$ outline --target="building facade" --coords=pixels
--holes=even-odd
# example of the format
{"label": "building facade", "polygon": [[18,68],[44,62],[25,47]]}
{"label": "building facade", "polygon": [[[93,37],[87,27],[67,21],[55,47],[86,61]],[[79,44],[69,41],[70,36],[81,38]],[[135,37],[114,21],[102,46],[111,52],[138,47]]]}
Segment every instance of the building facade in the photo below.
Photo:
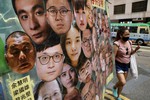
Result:
{"label": "building facade", "polygon": [[110,18],[111,22],[128,23],[142,22],[145,23],[150,22],[150,0],[109,0],[109,10]]}

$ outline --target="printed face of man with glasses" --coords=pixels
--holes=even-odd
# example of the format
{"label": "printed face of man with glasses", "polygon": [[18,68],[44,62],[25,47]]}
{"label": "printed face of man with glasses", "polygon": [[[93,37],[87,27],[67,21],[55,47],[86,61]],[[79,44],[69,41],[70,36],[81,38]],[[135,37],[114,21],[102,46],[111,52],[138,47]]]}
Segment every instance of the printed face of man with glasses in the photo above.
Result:
{"label": "printed face of man with glasses", "polygon": [[60,35],[65,33],[70,29],[72,21],[72,17],[73,15],[69,4],[69,0],[45,0],[46,10],[46,16],[48,20],[47,20],[51,27],[54,31],[55,33],[56,31],[56,34]]}
{"label": "printed face of man with glasses", "polygon": [[83,31],[82,38],[82,47],[84,54],[87,58],[90,58],[92,54],[93,50],[92,41],[92,37],[90,29],[87,29]]}
{"label": "printed face of man with glasses", "polygon": [[36,64],[38,77],[42,80],[45,81],[51,81],[55,79],[60,75],[62,71],[64,58],[65,58],[60,44],[58,44],[54,46],[48,48],[43,51],[39,52],[37,52]]}
{"label": "printed face of man with glasses", "polygon": [[88,58],[82,67],[81,65],[81,68],[79,70],[79,81],[84,82],[82,83],[87,83],[91,81],[91,77],[92,69],[91,70],[92,66],[91,68],[91,63],[89,59]]}

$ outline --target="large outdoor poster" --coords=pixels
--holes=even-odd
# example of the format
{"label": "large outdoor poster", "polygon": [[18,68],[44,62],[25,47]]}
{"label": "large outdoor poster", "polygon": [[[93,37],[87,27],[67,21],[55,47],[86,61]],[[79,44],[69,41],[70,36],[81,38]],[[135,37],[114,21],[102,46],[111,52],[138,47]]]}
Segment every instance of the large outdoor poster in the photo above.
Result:
{"label": "large outdoor poster", "polygon": [[110,37],[110,31],[108,14],[105,0],[0,0],[0,59],[0,75],[3,93],[3,99],[6,100],[103,100],[106,85],[112,80],[113,74],[113,68],[112,45]]}

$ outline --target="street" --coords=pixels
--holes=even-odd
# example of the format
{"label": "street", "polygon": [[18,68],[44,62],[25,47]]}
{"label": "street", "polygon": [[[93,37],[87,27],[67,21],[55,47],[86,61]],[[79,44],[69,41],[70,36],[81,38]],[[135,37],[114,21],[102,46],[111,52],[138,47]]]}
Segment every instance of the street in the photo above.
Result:
{"label": "street", "polygon": [[[138,79],[136,80],[131,77],[130,72],[128,76],[127,82],[122,92],[122,95],[130,99],[131,100],[150,100],[150,46],[141,46],[140,50],[136,53],[136,57],[138,68]],[[117,82],[117,78],[115,77],[112,82],[108,85],[107,89],[110,89],[111,90],[113,85]],[[137,45],[133,45],[134,48]],[[114,76],[116,76],[115,74]]]}

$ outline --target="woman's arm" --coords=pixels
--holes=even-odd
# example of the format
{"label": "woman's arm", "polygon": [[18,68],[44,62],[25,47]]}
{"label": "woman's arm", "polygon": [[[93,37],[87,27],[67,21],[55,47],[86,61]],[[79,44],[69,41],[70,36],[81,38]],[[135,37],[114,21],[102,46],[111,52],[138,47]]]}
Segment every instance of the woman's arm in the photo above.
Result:
{"label": "woman's arm", "polygon": [[116,57],[117,53],[119,47],[115,44],[114,44],[113,48],[114,46],[114,57]]}
{"label": "woman's arm", "polygon": [[138,45],[133,51],[133,48],[131,49],[132,51],[131,50],[131,55],[135,53],[136,53],[136,50],[137,52],[140,48],[140,45]]}

